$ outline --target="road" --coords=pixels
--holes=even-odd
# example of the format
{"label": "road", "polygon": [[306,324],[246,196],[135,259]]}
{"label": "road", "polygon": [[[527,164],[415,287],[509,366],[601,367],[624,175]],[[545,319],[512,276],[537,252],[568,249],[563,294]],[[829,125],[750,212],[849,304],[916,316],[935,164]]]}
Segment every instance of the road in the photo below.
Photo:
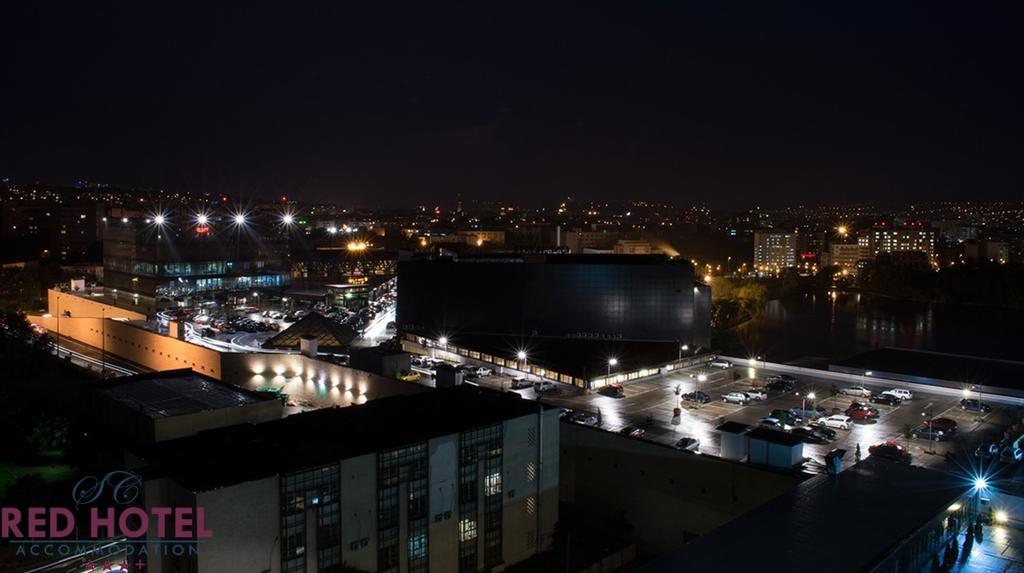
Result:
{"label": "road", "polygon": [[[752,379],[763,379],[774,372],[760,368],[735,367],[728,369],[690,368],[664,377],[626,384],[624,397],[616,398],[598,393],[581,394],[566,386],[556,393],[545,394],[542,399],[545,403],[600,415],[601,427],[614,432],[628,425],[644,427],[646,431],[645,439],[672,445],[683,436],[699,438],[703,454],[718,455],[720,447],[717,426],[728,420],[753,425],[775,409],[800,408],[804,403],[810,408],[821,406],[845,410],[856,398],[841,396],[831,397],[832,381],[810,377],[800,378],[792,392],[770,392],[767,399],[742,405],[722,403],[720,396],[725,393],[750,389]],[[959,410],[959,398],[917,392],[914,398],[894,407],[881,404],[870,404],[879,410],[880,416],[875,420],[856,422],[849,431],[836,429],[836,440],[826,445],[805,444],[804,456],[809,459],[807,468],[813,471],[822,467],[824,456],[835,447],[847,450],[843,466],[854,463],[857,446],[861,447],[861,457],[868,457],[868,447],[893,438],[909,448],[915,465],[976,471],[976,468],[951,468],[946,452],[974,461],[973,451],[983,441],[997,439],[1010,419],[1020,414],[1013,409],[994,404],[994,412],[985,415]],[[927,418],[948,417],[957,421],[959,428],[953,440],[939,443],[903,437],[906,426],[917,427]],[[712,397],[712,402],[701,406],[681,401],[676,389],[682,394],[696,390],[698,386]],[[500,375],[473,379],[482,385],[508,389],[508,378]],[[683,410],[678,425],[672,425],[673,409],[678,406]],[[534,389],[515,390],[526,398],[537,399]],[[891,384],[879,384],[868,387],[877,393],[895,386]],[[697,375],[706,375],[706,381],[698,382]],[[812,391],[817,400],[806,401]]]}

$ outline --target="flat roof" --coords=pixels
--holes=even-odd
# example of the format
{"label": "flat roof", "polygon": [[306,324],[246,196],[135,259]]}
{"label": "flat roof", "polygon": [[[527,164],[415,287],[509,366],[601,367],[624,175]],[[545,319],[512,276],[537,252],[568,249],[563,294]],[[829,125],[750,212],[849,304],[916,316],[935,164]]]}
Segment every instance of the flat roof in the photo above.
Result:
{"label": "flat roof", "polygon": [[747,433],[749,439],[761,440],[776,444],[788,446],[792,447],[804,443],[802,438],[789,433],[762,427],[759,427]]}
{"label": "flat roof", "polygon": [[275,398],[246,390],[195,372],[190,369],[181,369],[124,377],[97,384],[95,391],[136,411],[151,418],[166,418],[208,411],[244,406]]}
{"label": "flat roof", "polygon": [[833,364],[833,366],[882,373],[887,373],[966,384],[977,384],[1003,388],[1024,390],[1024,362],[934,352],[910,349],[888,347],[863,353]]}
{"label": "flat roof", "polygon": [[462,385],[451,388],[436,389],[421,393],[376,399],[361,405],[320,409],[257,425],[247,424],[209,430],[190,437],[157,444],[140,453],[151,464],[146,473],[170,477],[193,491],[203,491],[331,463],[344,459],[425,441],[429,439],[480,427],[539,412],[542,406],[515,393],[497,391],[470,385]]}
{"label": "flat roof", "polygon": [[502,335],[449,335],[447,345],[464,348],[502,358],[514,360],[521,349],[527,353],[527,364],[584,379],[591,379],[607,375],[609,358],[614,358],[619,362],[610,372],[629,372],[651,366],[659,366],[679,359],[679,345],[673,341],[644,341],[541,337],[521,337]]}
{"label": "flat roof", "polygon": [[638,571],[748,571],[798,573],[851,573],[870,570],[929,521],[944,512],[968,491],[964,478],[948,473],[873,457],[869,457],[836,476],[823,474],[802,482],[790,491],[667,554],[640,567]]}

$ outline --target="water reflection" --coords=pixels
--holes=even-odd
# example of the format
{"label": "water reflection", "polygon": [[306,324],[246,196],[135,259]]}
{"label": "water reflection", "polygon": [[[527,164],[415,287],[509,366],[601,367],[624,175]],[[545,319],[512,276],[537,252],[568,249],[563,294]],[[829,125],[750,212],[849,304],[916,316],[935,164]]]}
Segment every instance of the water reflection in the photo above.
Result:
{"label": "water reflection", "polygon": [[826,295],[806,295],[769,302],[761,318],[739,328],[738,333],[743,344],[751,354],[766,354],[770,359],[787,361],[803,357],[838,359],[868,350],[889,346],[1013,359],[1021,359],[1021,339],[1015,327],[1024,317],[1024,311],[1008,309],[915,302],[855,293],[830,293]]}

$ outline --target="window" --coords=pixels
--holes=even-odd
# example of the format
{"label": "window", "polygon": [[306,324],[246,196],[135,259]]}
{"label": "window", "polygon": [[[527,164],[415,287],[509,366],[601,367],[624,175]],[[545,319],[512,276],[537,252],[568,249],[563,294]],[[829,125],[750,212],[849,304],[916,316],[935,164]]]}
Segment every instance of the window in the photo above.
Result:
{"label": "window", "polygon": [[462,519],[459,523],[459,527],[460,541],[464,542],[476,539],[477,535],[477,526],[475,520],[467,519]]}
{"label": "window", "polygon": [[485,496],[499,495],[502,490],[502,478],[501,473],[493,473],[486,476],[484,485],[485,489]]}
{"label": "window", "polygon": [[526,512],[530,515],[535,515],[537,508],[536,496],[529,496],[526,500]]}
{"label": "window", "polygon": [[426,557],[427,551],[427,541],[426,534],[418,534],[409,538],[408,544],[409,548],[408,549],[409,559],[418,559]]}
{"label": "window", "polygon": [[526,466],[526,476],[527,480],[531,482],[535,480],[537,476],[537,470],[535,462],[528,462]]}

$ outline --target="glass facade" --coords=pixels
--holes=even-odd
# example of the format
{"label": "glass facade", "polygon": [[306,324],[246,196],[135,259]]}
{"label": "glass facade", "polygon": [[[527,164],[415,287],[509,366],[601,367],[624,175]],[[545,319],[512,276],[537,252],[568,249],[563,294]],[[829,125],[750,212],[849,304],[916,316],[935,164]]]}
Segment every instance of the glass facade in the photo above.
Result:
{"label": "glass facade", "polygon": [[404,502],[408,568],[409,573],[422,573],[428,571],[429,559],[428,519],[429,503],[428,480],[428,450],[426,442],[401,448],[389,450],[378,454],[378,487],[377,494],[378,514],[378,559],[377,570],[381,572],[398,572],[400,567],[400,543]]}
{"label": "glass facade", "polygon": [[[338,465],[327,465],[281,476],[281,569],[283,573],[302,573],[306,572],[307,549],[311,538],[315,535],[318,569],[319,573],[337,573],[341,571],[340,491],[339,470]],[[315,512],[316,531],[307,531],[307,520],[309,511]]]}
{"label": "glass facade", "polygon": [[398,324],[403,331],[435,338],[441,333],[558,337],[604,340],[651,340],[674,341],[697,346],[708,344],[709,325],[695,327],[695,312],[694,271],[691,263],[659,256],[627,255],[548,255],[535,260],[529,257],[497,257],[484,260],[416,259],[399,262]]}
{"label": "glass facade", "polygon": [[476,572],[479,568],[479,534],[482,529],[484,536],[483,566],[488,569],[502,563],[502,485],[503,433],[501,423],[466,432],[460,434],[459,475],[459,572]]}

